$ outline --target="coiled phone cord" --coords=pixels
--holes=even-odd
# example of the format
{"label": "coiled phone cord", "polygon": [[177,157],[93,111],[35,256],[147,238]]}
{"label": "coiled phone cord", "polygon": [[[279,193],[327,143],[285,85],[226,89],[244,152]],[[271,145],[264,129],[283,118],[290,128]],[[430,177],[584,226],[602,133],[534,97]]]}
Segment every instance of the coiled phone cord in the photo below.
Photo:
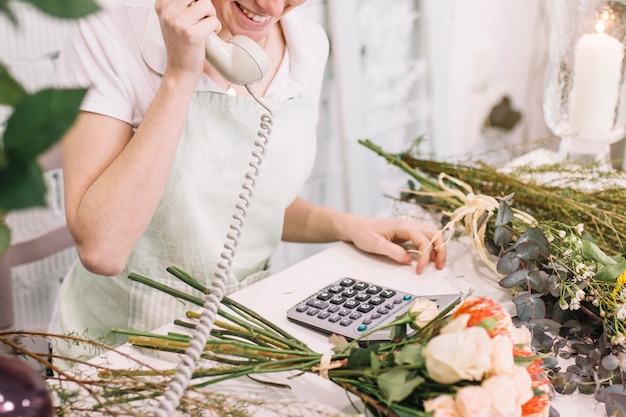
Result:
{"label": "coiled phone cord", "polygon": [[255,148],[252,153],[253,159],[248,163],[252,170],[245,173],[245,180],[242,184],[242,188],[230,226],[231,231],[227,235],[227,240],[223,246],[225,250],[219,255],[222,260],[218,264],[214,279],[211,284],[211,291],[204,303],[199,322],[193,331],[192,338],[177,370],[153,415],[157,417],[169,417],[173,416],[192,377],[196,364],[202,353],[211,332],[220,303],[224,295],[226,280],[230,273],[233,259],[238,245],[247,212],[257,181],[258,174],[265,155],[273,123],[273,115],[271,111],[254,93],[249,85],[245,85],[245,87],[254,100],[268,112],[261,115],[260,129],[257,133],[259,138],[255,142]]}

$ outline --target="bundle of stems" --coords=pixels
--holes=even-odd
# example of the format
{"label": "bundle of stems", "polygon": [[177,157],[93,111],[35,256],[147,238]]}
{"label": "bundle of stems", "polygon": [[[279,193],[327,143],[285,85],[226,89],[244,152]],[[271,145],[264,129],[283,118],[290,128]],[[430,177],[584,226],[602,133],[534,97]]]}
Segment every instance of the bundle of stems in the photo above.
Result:
{"label": "bundle of stems", "polygon": [[[452,305],[441,311],[438,317],[408,337],[399,337],[392,342],[376,344],[366,348],[360,347],[359,340],[367,337],[379,328],[364,333],[361,338],[350,341],[340,338],[334,339],[335,348],[333,354],[324,354],[317,352],[255,312],[226,296],[222,300],[210,339],[206,343],[202,357],[203,363],[198,365],[193,375],[193,388],[198,389],[234,378],[270,373],[294,371],[298,374],[308,372],[322,375],[359,397],[366,405],[380,416],[427,416],[421,409],[421,396],[415,396],[410,400],[390,404],[386,393],[379,388],[377,378],[385,362],[385,370],[406,369],[411,365],[393,363],[392,354],[407,345],[424,343],[444,324],[446,315],[453,309]],[[184,353],[191,339],[190,335],[174,332],[161,334],[123,329],[113,329],[114,333],[128,335],[130,344],[136,347],[179,353]],[[161,284],[147,277],[132,273],[130,279],[201,307],[204,303],[203,299]],[[147,377],[156,375],[161,371],[147,370],[106,369],[98,374],[102,378]],[[166,270],[204,295],[210,293],[210,289],[179,268],[170,267]],[[186,315],[188,320],[175,320],[174,325],[193,330],[195,326],[194,321],[201,315],[191,309]],[[386,326],[406,328],[411,317],[405,314]],[[433,385],[424,395],[431,397],[448,391],[451,387]],[[380,362],[377,370],[360,363],[358,357],[362,356],[368,364],[374,354]],[[415,363],[415,373],[423,369],[423,362]]]}
{"label": "bundle of stems", "polygon": [[[611,185],[611,175],[624,182],[625,176],[620,171],[608,171],[602,172],[589,167],[580,167],[576,172],[558,164],[534,168],[530,166],[523,167],[517,170],[504,171],[479,161],[471,164],[457,163],[414,157],[409,151],[398,153],[388,153],[370,140],[365,139],[358,142],[382,157],[389,163],[400,168],[419,184],[419,190],[429,192],[442,191],[434,178],[441,173],[454,177],[470,185],[476,193],[497,197],[503,197],[514,193],[515,207],[530,214],[539,221],[558,221],[568,225],[585,224],[585,230],[602,250],[608,254],[623,253],[626,245],[626,194],[619,184]],[[400,199],[409,200],[423,206],[440,210],[453,210],[462,204],[459,200],[449,199],[417,199],[409,193],[404,193]],[[603,186],[596,189],[581,188],[576,185],[585,179],[593,181],[601,176]],[[559,179],[558,184],[536,182],[533,178],[548,173],[555,174]]]}

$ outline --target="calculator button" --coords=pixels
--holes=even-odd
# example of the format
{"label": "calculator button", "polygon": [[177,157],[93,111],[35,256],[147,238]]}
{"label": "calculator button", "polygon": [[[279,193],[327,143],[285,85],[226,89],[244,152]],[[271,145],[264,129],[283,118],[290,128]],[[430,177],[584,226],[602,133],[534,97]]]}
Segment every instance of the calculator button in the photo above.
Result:
{"label": "calculator button", "polygon": [[363,320],[363,324],[367,325],[372,323],[372,319],[370,318],[366,318]]}
{"label": "calculator button", "polygon": [[396,298],[392,301],[396,304],[399,304],[403,302],[404,301],[400,298]]}
{"label": "calculator button", "polygon": [[368,300],[371,296],[371,294],[366,293],[362,292],[355,296],[355,300],[362,301],[364,301]]}
{"label": "calculator button", "polygon": [[341,293],[344,289],[345,288],[339,285],[332,285],[334,286],[329,287],[327,291],[331,293],[336,294]]}
{"label": "calculator button", "polygon": [[332,314],[327,311],[322,311],[316,316],[320,319],[325,319],[329,317]]}
{"label": "calculator button", "polygon": [[342,293],[342,297],[343,296],[347,298],[351,298],[358,294],[358,293],[356,290],[352,289],[348,289]]}
{"label": "calculator button", "polygon": [[307,315],[312,316],[316,315],[320,310],[316,308],[310,308],[306,313]]}
{"label": "calculator button", "polygon": [[412,295],[408,294],[406,294],[403,296],[403,300],[406,301],[411,300],[413,298]]}
{"label": "calculator button", "polygon": [[362,331],[360,332],[367,330],[368,327],[367,324],[361,324],[357,327],[358,331]]}
{"label": "calculator button", "polygon": [[367,288],[366,291],[367,292],[371,294],[376,294],[383,290],[382,289],[381,287],[372,285]]}
{"label": "calculator button", "polygon": [[353,312],[349,317],[352,319],[356,320],[357,319],[361,318],[363,314],[358,312]]}
{"label": "calculator button", "polygon": [[342,308],[338,313],[338,315],[342,316],[346,316],[350,314],[351,312],[351,310],[344,308]]}
{"label": "calculator button", "polygon": [[389,298],[393,297],[396,293],[396,291],[388,289],[384,289],[386,290],[381,291],[380,296],[384,297],[385,298]]}
{"label": "calculator button", "polygon": [[378,305],[382,304],[385,300],[384,298],[378,296],[374,296],[369,299],[369,303],[374,305]]}
{"label": "calculator button", "polygon": [[345,287],[349,287],[355,284],[356,281],[353,279],[349,278],[345,278],[341,280],[342,281],[338,284]]}
{"label": "calculator button", "polygon": [[335,295],[330,300],[329,299],[330,303],[339,305],[340,304],[344,303],[346,300],[347,299],[339,295]]}
{"label": "calculator button", "polygon": [[337,305],[331,305],[331,306],[327,308],[327,312],[328,311],[332,313],[335,313],[340,310],[340,307]]}
{"label": "calculator button", "polygon": [[370,316],[372,320],[373,319],[377,319],[383,316],[380,316],[382,315],[376,312],[374,313]]}
{"label": "calculator button", "polygon": [[333,294],[329,292],[323,292],[317,295],[317,299],[325,301],[330,299],[331,297],[332,299]]}
{"label": "calculator button", "polygon": [[355,308],[359,306],[360,302],[359,302],[355,300],[349,300],[345,302],[344,307],[347,308],[351,309]]}
{"label": "calculator button", "polygon": [[389,309],[387,310],[392,310],[395,306],[394,304],[387,303],[386,305],[385,303],[385,308]]}
{"label": "calculator button", "polygon": [[333,315],[328,319],[331,323],[335,323],[341,320],[341,316],[337,315]]}
{"label": "calculator button", "polygon": [[340,321],[340,325],[344,326],[348,326],[349,325],[354,321],[348,318],[344,318],[344,319]]}
{"label": "calculator button", "polygon": [[325,309],[329,304],[326,302],[321,300],[315,299],[309,299],[306,304],[311,307],[312,307],[320,309]]}
{"label": "calculator button", "polygon": [[364,313],[367,313],[373,310],[375,307],[374,305],[368,304],[364,303],[366,304],[360,304],[362,305],[358,306],[357,311]]}
{"label": "calculator button", "polygon": [[387,314],[391,311],[384,307],[380,307],[382,308],[377,309],[377,312],[384,315],[385,314]]}
{"label": "calculator button", "polygon": [[368,287],[370,285],[364,282],[357,282],[354,286],[353,288],[357,290],[357,291],[361,291]]}

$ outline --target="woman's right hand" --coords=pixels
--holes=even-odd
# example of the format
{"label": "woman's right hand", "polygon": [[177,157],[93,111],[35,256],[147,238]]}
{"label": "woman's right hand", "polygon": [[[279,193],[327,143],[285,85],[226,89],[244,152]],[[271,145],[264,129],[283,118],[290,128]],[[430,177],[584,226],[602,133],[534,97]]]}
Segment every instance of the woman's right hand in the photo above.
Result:
{"label": "woman's right hand", "polygon": [[167,52],[167,61],[166,74],[172,73],[177,74],[188,74],[192,76],[199,77],[203,70],[206,61],[205,54],[205,41],[211,32],[220,32],[221,24],[217,18],[215,8],[210,0],[157,0],[155,8],[159,18],[161,29]]}

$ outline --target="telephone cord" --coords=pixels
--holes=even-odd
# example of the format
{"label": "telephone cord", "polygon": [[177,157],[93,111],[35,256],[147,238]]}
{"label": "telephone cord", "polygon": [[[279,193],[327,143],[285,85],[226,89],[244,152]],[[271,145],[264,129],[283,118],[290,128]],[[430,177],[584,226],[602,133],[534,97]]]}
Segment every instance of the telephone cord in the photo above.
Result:
{"label": "telephone cord", "polygon": [[215,278],[211,284],[211,291],[204,303],[199,322],[192,333],[192,338],[187,349],[181,359],[181,363],[159,402],[159,407],[152,413],[156,417],[169,417],[173,416],[190,382],[197,363],[203,351],[212,330],[219,306],[225,293],[225,287],[240,238],[248,208],[251,200],[270,137],[273,123],[273,113],[254,93],[250,85],[244,85],[248,92],[267,112],[261,115],[260,130],[256,133],[259,138],[255,142],[255,148],[252,152],[253,159],[248,164],[252,169],[245,174],[245,180],[241,187],[243,191],[239,194],[235,212],[232,216],[232,220],[223,251],[220,255],[222,261],[218,262]]}

